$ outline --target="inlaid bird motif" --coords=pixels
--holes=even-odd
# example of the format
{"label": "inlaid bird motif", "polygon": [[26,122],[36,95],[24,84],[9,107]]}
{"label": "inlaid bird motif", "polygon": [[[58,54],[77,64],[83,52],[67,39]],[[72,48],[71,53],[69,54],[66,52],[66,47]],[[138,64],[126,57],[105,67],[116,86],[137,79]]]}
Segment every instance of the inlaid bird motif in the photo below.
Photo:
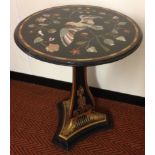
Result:
{"label": "inlaid bird motif", "polygon": [[69,46],[73,41],[75,37],[74,37],[76,33],[83,30],[87,28],[90,28],[94,30],[102,30],[104,29],[103,26],[95,25],[94,19],[100,18],[100,19],[104,18],[100,16],[89,15],[85,16],[87,15],[81,15],[80,18],[81,20],[78,22],[70,21],[72,22],[68,22],[64,25],[67,27],[62,28],[60,31],[60,37],[62,42],[65,47]]}

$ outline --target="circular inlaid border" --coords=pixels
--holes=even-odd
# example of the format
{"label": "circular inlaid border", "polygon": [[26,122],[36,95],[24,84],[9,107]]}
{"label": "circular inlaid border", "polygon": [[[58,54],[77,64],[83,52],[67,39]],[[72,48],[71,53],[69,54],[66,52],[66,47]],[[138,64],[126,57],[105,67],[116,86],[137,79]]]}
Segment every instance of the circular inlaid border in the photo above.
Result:
{"label": "circular inlaid border", "polygon": [[[119,12],[109,9],[101,7],[88,5],[66,5],[62,6],[58,6],[42,10],[32,14],[19,23],[15,31],[14,35],[15,41],[20,48],[27,54],[31,56],[40,60],[45,61],[51,63],[60,64],[70,66],[92,66],[111,62],[116,61],[125,57],[135,51],[139,46],[141,42],[142,38],[142,33],[139,27],[134,20],[127,16]],[[25,23],[32,17],[38,14],[43,11],[49,10],[50,9],[68,7],[76,7],[74,6],[83,7],[94,7],[110,11],[125,17],[127,20],[133,24],[135,31],[135,37],[132,42],[131,44],[119,51],[117,51],[113,53],[106,56],[95,58],[79,59],[65,58],[51,55],[38,50],[32,47],[27,43],[22,35],[22,29]]]}

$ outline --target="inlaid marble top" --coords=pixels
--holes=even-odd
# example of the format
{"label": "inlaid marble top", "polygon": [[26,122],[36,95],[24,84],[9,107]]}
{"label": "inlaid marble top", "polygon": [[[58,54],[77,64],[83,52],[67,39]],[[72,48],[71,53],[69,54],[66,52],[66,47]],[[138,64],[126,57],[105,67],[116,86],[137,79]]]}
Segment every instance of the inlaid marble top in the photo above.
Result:
{"label": "inlaid marble top", "polygon": [[29,55],[36,58],[47,62],[66,65],[75,66],[88,66],[95,65],[112,62],[123,58],[133,52],[140,44],[142,38],[142,34],[140,29],[136,23],[132,19],[127,16],[115,11],[101,7],[81,5],[69,5],[67,6],[53,7],[38,12],[31,15],[23,20],[17,27],[15,33],[15,40],[18,46],[25,52]]}

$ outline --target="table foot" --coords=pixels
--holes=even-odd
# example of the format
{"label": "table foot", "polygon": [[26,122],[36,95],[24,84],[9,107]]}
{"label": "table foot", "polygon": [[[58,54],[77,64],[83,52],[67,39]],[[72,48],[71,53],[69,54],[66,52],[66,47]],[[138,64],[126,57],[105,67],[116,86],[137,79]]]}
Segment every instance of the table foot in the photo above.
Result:
{"label": "table foot", "polygon": [[64,148],[65,149],[69,150],[75,143],[89,135],[91,133],[99,129],[108,129],[111,127],[109,115],[104,113],[102,113],[92,110],[88,110],[88,111],[71,118],[69,116],[69,112],[70,100],[68,100],[61,103],[60,102],[58,106],[59,114],[59,123],[57,131],[53,139],[53,142],[58,145]]}

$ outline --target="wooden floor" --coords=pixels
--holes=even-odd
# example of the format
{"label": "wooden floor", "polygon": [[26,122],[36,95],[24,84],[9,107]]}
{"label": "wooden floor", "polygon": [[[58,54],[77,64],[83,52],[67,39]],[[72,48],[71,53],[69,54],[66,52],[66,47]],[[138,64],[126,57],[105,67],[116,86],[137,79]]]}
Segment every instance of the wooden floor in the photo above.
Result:
{"label": "wooden floor", "polygon": [[105,108],[111,112],[113,118],[114,124],[114,128],[106,131],[101,130],[91,135],[85,139],[77,143],[69,152],[62,149],[52,143],[51,141],[54,134],[57,126],[58,116],[58,112],[56,106],[57,103],[69,97],[70,92],[63,90],[41,86],[23,82],[11,80],[11,155],[61,155],[65,154],[72,155],[144,155],[144,138],[145,112],[144,107],[142,107],[116,101],[99,98],[95,98],[96,102],[100,108]]}

